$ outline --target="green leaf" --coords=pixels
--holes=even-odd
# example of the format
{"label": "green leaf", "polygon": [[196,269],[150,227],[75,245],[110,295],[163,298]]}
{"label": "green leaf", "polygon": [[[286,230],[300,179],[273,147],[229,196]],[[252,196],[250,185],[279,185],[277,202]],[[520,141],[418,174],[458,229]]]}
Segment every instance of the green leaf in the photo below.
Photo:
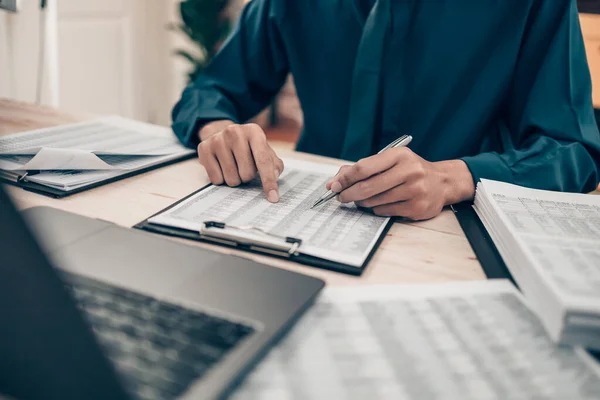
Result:
{"label": "green leaf", "polygon": [[229,34],[232,28],[232,24],[230,20],[224,17],[226,11],[229,6],[229,0],[182,0],[179,4],[179,12],[182,20],[182,24],[168,24],[167,29],[180,32],[188,37],[197,47],[199,51],[203,56],[202,58],[197,57],[184,50],[178,50],[173,53],[177,56],[182,57],[189,61],[193,65],[193,69],[189,74],[189,78],[192,80],[198,77],[217,52],[217,48]]}
{"label": "green leaf", "polygon": [[174,54],[186,59],[187,60],[193,65],[196,65],[201,63],[204,61],[195,57],[191,54],[190,53],[183,50],[175,50]]}

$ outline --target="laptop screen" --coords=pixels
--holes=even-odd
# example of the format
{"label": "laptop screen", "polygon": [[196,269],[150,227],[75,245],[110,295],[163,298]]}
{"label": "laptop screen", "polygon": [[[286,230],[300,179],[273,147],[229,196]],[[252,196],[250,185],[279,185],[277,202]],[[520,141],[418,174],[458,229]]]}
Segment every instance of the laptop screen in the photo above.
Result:
{"label": "laptop screen", "polygon": [[4,190],[0,185],[0,395],[6,395],[20,399],[32,398],[39,399],[128,399],[113,369],[102,353],[90,329],[84,321],[72,299],[63,286],[58,274],[50,264],[33,238],[21,216]]}

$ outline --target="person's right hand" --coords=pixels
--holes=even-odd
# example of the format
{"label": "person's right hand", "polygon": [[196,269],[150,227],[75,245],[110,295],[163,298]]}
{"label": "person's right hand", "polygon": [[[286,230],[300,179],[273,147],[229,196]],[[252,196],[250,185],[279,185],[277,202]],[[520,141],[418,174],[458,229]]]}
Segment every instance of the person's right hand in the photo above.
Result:
{"label": "person's right hand", "polygon": [[240,125],[227,121],[218,121],[205,125],[199,132],[201,141],[197,149],[200,162],[205,168],[212,183],[218,185],[225,183],[229,186],[237,186],[244,182],[250,182],[259,173],[263,189],[268,201],[274,203],[279,201],[279,195],[277,181],[284,168],[283,162],[269,145],[263,130],[257,124],[248,124]]}

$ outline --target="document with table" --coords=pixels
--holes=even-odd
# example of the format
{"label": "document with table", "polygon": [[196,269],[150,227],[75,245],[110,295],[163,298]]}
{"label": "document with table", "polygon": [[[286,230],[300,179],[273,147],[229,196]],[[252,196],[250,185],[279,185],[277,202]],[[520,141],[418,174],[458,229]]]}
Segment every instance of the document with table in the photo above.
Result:
{"label": "document with table", "polygon": [[580,348],[556,346],[548,336],[534,312],[528,307],[519,291],[508,280],[491,280],[482,282],[427,285],[396,285],[325,289],[319,300],[282,343],[273,349],[233,396],[233,400],[268,399],[416,399],[471,399],[475,400],[498,399],[597,399],[600,392],[600,369],[590,356]]}
{"label": "document with table", "polygon": [[600,196],[545,191],[526,188],[501,182],[483,180],[478,184],[474,207],[513,277],[540,316],[550,335],[557,342],[600,349]]}
{"label": "document with table", "polygon": [[352,274],[359,275],[391,222],[389,218],[379,217],[359,209],[353,204],[343,205],[336,201],[331,201],[318,208],[311,209],[312,204],[323,194],[326,182],[338,171],[339,167],[289,159],[285,163],[285,169],[279,180],[280,202],[270,204],[264,196],[259,177],[250,183],[237,188],[222,186],[208,186],[143,222],[137,227],[159,232],[235,245],[246,244],[244,248],[269,254],[287,256],[296,261]]}
{"label": "document with table", "polygon": [[29,189],[56,196],[66,195],[151,169],[193,156],[195,152],[182,146],[173,136],[170,129],[117,117],[108,117],[100,119],[43,129],[0,137],[0,178]]}

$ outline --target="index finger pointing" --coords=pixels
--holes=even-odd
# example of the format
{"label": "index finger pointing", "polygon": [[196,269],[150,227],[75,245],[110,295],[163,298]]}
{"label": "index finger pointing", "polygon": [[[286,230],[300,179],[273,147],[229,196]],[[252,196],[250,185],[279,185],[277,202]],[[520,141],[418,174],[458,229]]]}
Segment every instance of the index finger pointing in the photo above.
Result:
{"label": "index finger pointing", "polygon": [[250,142],[251,148],[256,166],[259,173],[265,195],[270,202],[274,203],[279,201],[279,195],[277,182],[278,176],[277,165],[271,153],[271,151],[266,141],[260,140],[251,141]]}

